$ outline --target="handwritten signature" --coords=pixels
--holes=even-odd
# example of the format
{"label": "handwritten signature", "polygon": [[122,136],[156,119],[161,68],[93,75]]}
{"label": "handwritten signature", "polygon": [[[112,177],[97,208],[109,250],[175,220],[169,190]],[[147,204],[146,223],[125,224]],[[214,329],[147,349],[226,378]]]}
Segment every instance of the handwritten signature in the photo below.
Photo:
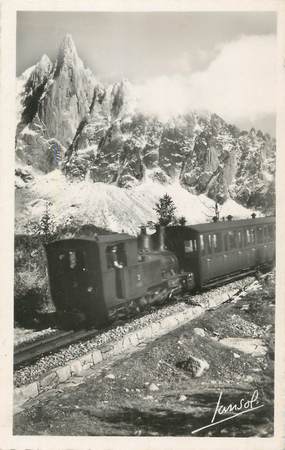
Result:
{"label": "handwritten signature", "polygon": [[[226,421],[243,414],[251,412],[264,406],[263,404],[259,405],[258,394],[258,390],[255,390],[249,399],[241,398],[239,403],[231,403],[227,405],[223,405],[221,401],[222,399],[223,392],[221,391],[219,396],[213,416],[210,424],[207,425],[193,431],[192,430],[192,435],[202,430],[213,426]],[[233,413],[231,416],[215,421],[215,419],[219,419],[222,416]]]}

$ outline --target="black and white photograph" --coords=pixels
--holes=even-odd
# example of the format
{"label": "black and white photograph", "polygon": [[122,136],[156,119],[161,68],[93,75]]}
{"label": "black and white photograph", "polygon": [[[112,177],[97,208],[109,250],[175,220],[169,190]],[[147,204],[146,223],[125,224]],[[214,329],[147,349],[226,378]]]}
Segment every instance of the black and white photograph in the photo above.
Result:
{"label": "black and white photograph", "polygon": [[[221,444],[228,438],[243,438],[243,446],[251,448],[252,438],[258,438],[262,449],[277,436],[277,393],[276,321],[280,296],[276,295],[276,241],[279,203],[276,199],[279,85],[278,2],[274,8],[161,10],[107,9],[68,9],[37,8],[33,1],[33,7],[15,10],[15,54],[12,99],[14,103],[13,168],[13,300],[12,312],[13,368],[12,435],[20,440],[29,437],[131,437],[142,438],[183,437],[198,444],[206,438],[220,438]],[[218,445],[215,439],[206,440],[208,446]]]}

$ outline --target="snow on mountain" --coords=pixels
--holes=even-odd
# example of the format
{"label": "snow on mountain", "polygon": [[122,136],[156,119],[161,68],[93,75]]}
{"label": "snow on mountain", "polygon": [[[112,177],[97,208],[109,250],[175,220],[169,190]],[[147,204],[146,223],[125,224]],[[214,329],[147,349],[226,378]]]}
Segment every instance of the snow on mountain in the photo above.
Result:
{"label": "snow on mountain", "polygon": [[23,110],[24,91],[25,91],[26,84],[31,74],[34,70],[35,69],[35,65],[34,65],[24,71],[20,76],[16,78],[16,105],[17,123],[20,122]]}
{"label": "snow on mountain", "polygon": [[213,113],[194,111],[162,121],[157,117],[143,113],[139,110],[140,101],[137,97],[137,89],[126,79],[104,87],[91,70],[85,67],[78,54],[71,36],[67,34],[59,46],[56,60],[53,64],[45,54],[36,65],[21,74],[17,83],[18,124],[16,136],[16,158],[24,164],[16,173],[18,195],[27,210],[21,206],[20,227],[31,218],[38,220],[43,209],[44,199],[49,198],[52,203],[51,207],[58,222],[67,220],[70,215],[80,221],[84,220],[119,231],[123,230],[135,233],[140,225],[150,220],[156,220],[153,209],[155,202],[167,192],[177,204],[177,216],[185,216],[189,223],[203,222],[213,216],[213,201],[217,200],[223,205],[221,215],[248,216],[250,211],[243,208],[256,208],[266,213],[274,211],[275,141],[269,135],[253,129],[249,132],[240,130]]}
{"label": "snow on mountain", "polygon": [[[18,232],[23,232],[27,222],[38,222],[44,213],[47,200],[50,206],[50,213],[54,218],[56,224],[61,225],[73,221],[80,225],[91,223],[97,226],[118,232],[124,231],[133,235],[138,234],[140,226],[150,221],[156,222],[157,218],[154,208],[156,203],[166,193],[171,196],[177,208],[177,216],[185,216],[188,224],[200,223],[211,220],[214,213],[215,202],[204,195],[198,196],[190,193],[181,186],[178,181],[166,185],[147,179],[131,189],[121,188],[109,184],[84,181],[80,182],[69,182],[58,169],[45,175],[35,174],[33,183],[30,189],[31,197],[26,209],[28,216],[18,217]],[[243,207],[232,200],[228,200],[221,208],[220,213],[222,217],[231,214],[236,218],[250,217],[251,211]]]}

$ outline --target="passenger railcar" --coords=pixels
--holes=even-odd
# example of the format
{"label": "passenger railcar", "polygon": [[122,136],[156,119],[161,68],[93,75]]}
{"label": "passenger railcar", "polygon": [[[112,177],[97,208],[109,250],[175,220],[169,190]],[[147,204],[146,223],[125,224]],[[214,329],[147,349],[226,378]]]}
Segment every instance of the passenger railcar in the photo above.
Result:
{"label": "passenger railcar", "polygon": [[275,217],[266,217],[244,220],[231,220],[212,223],[207,223],[182,227],[166,227],[166,238],[165,242],[168,249],[174,252],[178,257],[180,268],[187,272],[193,272],[195,281],[195,286],[200,289],[207,286],[213,285],[218,280],[241,273],[241,271],[248,271],[257,267],[265,265],[273,261],[275,253]]}
{"label": "passenger railcar", "polygon": [[83,236],[55,241],[46,246],[51,295],[59,316],[63,318],[74,319],[76,324],[102,326],[118,313],[124,314],[130,309],[161,300],[175,292],[211,287],[224,279],[234,278],[273,261],[275,253],[275,219],[271,217],[254,219],[211,223],[188,226],[180,226],[158,227],[156,232],[150,237],[143,226],[139,238],[123,234],[114,234],[90,237]]}

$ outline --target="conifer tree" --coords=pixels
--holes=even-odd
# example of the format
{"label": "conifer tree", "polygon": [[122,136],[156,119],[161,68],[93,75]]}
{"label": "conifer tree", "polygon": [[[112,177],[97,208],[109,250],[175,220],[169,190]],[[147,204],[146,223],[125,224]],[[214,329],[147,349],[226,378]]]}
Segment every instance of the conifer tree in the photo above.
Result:
{"label": "conifer tree", "polygon": [[156,213],[158,216],[158,221],[160,225],[162,225],[166,226],[172,223],[176,219],[175,215],[176,207],[171,197],[167,194],[164,195],[164,196],[160,198],[159,202],[155,204],[155,208],[154,209]]}
{"label": "conifer tree", "polygon": [[46,202],[45,211],[42,217],[41,218],[39,226],[39,234],[45,235],[44,236],[45,243],[49,241],[54,231],[55,226],[54,221],[51,215],[49,207],[51,207],[50,206],[49,202]]}

